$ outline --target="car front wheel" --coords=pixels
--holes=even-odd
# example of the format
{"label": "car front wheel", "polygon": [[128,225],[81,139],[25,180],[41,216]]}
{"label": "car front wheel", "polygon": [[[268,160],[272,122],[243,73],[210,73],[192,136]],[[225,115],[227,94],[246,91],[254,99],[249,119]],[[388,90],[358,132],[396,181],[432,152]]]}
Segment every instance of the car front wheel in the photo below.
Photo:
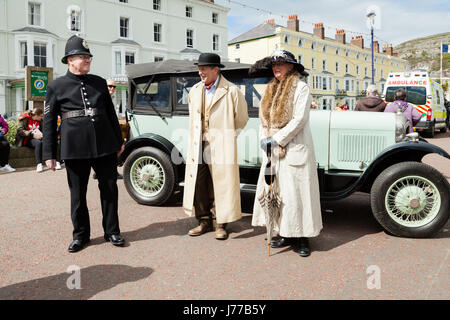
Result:
{"label": "car front wheel", "polygon": [[439,171],[428,165],[416,162],[402,162],[394,165],[384,170],[376,179],[371,190],[371,205],[374,217],[387,232],[397,236],[416,238],[432,237],[446,224],[450,216],[449,200],[450,186],[447,180]]}
{"label": "car front wheel", "polygon": [[131,197],[140,204],[149,205],[162,205],[171,197],[175,189],[175,169],[169,156],[159,149],[151,147],[144,147],[134,150],[127,158],[124,165],[124,182],[127,190]]}

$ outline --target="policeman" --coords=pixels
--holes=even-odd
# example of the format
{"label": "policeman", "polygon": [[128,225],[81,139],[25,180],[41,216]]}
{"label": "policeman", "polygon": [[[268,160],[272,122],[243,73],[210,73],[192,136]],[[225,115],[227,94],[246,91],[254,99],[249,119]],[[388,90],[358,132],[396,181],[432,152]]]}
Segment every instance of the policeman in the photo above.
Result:
{"label": "policeman", "polygon": [[125,241],[120,233],[118,217],[117,156],[123,149],[123,140],[117,116],[104,78],[89,74],[92,58],[88,45],[85,40],[77,36],[73,36],[66,43],[65,54],[61,61],[69,66],[67,74],[53,81],[48,85],[44,113],[43,158],[50,169],[54,171],[56,164],[57,140],[57,118],[61,115],[61,159],[65,160],[68,181],[71,197],[71,217],[73,225],[73,241],[68,248],[68,252],[76,252],[82,249],[90,240],[90,224],[86,198],[87,188],[91,167],[97,175],[100,194],[103,219],[104,239],[117,246],[122,246]]}

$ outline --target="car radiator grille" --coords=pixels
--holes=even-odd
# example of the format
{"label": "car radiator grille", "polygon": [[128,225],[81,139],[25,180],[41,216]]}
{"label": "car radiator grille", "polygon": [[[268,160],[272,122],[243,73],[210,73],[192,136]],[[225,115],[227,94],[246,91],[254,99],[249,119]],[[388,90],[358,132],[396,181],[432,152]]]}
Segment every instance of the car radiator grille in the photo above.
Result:
{"label": "car radiator grille", "polygon": [[360,161],[368,162],[372,161],[382,150],[386,148],[387,140],[385,136],[367,135],[345,134],[340,133],[338,137],[338,161],[343,162],[362,162]]}

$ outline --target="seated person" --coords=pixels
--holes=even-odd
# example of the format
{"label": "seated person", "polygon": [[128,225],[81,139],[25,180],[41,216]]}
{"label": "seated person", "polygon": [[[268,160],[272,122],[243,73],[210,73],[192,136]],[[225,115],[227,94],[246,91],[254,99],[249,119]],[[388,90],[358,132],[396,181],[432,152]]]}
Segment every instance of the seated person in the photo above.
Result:
{"label": "seated person", "polygon": [[[34,108],[33,110],[29,110],[19,116],[18,121],[18,126],[17,131],[16,142],[18,146],[24,146],[35,149],[35,157],[37,165],[36,171],[39,173],[43,171],[42,158],[42,140],[43,136],[42,131],[42,126],[43,110],[40,108]],[[61,166],[59,162],[57,162],[56,169],[61,169]]]}

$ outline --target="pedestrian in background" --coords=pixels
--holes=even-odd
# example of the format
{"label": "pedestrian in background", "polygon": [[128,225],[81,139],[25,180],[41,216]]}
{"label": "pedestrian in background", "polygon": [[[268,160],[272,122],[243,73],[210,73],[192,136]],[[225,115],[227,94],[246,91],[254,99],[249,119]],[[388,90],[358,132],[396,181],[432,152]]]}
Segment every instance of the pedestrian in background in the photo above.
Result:
{"label": "pedestrian in background", "polygon": [[62,62],[68,65],[68,70],[65,76],[56,79],[48,85],[45,106],[43,156],[48,167],[53,171],[56,166],[57,142],[57,117],[61,115],[61,158],[65,161],[71,200],[71,215],[73,226],[73,241],[68,248],[68,252],[76,252],[82,249],[90,240],[90,222],[86,196],[91,167],[97,174],[103,218],[102,222],[105,240],[116,246],[123,246],[125,241],[120,233],[118,211],[117,164],[117,156],[123,149],[123,141],[116,113],[104,78],[89,74],[92,58],[88,45],[84,39],[73,35],[66,43],[65,52]]}
{"label": "pedestrian in background", "polygon": [[225,67],[221,63],[219,55],[212,53],[202,53],[197,64],[201,81],[193,86],[189,93],[189,137],[185,178],[183,205],[185,212],[189,215],[194,214],[200,225],[187,233],[191,236],[198,236],[212,230],[215,224],[215,237],[219,240],[225,240],[228,236],[225,224],[238,220],[242,217],[240,195],[240,180],[237,150],[237,135],[246,124],[248,119],[247,103],[241,91],[220,73],[220,68]]}
{"label": "pedestrian in background", "polygon": [[396,90],[394,96],[394,102],[390,103],[386,108],[384,112],[389,112],[396,113],[400,109],[405,116],[409,121],[409,133],[414,132],[413,127],[417,125],[421,118],[421,114],[416,110],[414,106],[406,102],[406,89],[401,88]]}
{"label": "pedestrian in background", "polygon": [[[109,93],[112,99],[114,98],[114,93],[115,95],[117,85],[115,80],[111,79],[107,79],[107,85]],[[122,180],[124,176],[117,171],[117,179]],[[97,179],[97,176],[95,172],[94,171],[93,178],[93,179]]]}
{"label": "pedestrian in background", "polygon": [[269,83],[261,101],[259,117],[260,121],[260,131],[261,147],[263,151],[263,159],[258,181],[252,219],[252,226],[262,226],[266,225],[264,209],[259,200],[265,191],[266,186],[265,173],[268,158],[266,154],[267,150],[271,150],[272,155],[278,155],[271,161],[275,168],[276,175],[274,187],[278,191],[281,201],[281,210],[279,221],[275,221],[280,239],[271,242],[271,247],[278,248],[290,245],[296,247],[298,254],[303,257],[310,256],[309,238],[318,236],[322,228],[319,183],[313,141],[309,123],[310,115],[311,97],[309,87],[305,80],[308,75],[305,71],[303,65],[297,62],[293,54],[285,50],[279,50],[261,61],[261,65],[257,62],[251,69],[271,69],[274,77]]}
{"label": "pedestrian in background", "polygon": [[0,114],[0,172],[11,173],[17,171],[9,165],[10,146],[8,141],[5,136],[8,132],[9,127],[8,124]]}
{"label": "pedestrian in background", "polygon": [[361,111],[380,112],[384,112],[384,111],[386,107],[386,103],[381,99],[380,99],[377,87],[374,85],[369,85],[366,91],[366,97],[363,98],[359,100],[355,108],[355,111]]}

